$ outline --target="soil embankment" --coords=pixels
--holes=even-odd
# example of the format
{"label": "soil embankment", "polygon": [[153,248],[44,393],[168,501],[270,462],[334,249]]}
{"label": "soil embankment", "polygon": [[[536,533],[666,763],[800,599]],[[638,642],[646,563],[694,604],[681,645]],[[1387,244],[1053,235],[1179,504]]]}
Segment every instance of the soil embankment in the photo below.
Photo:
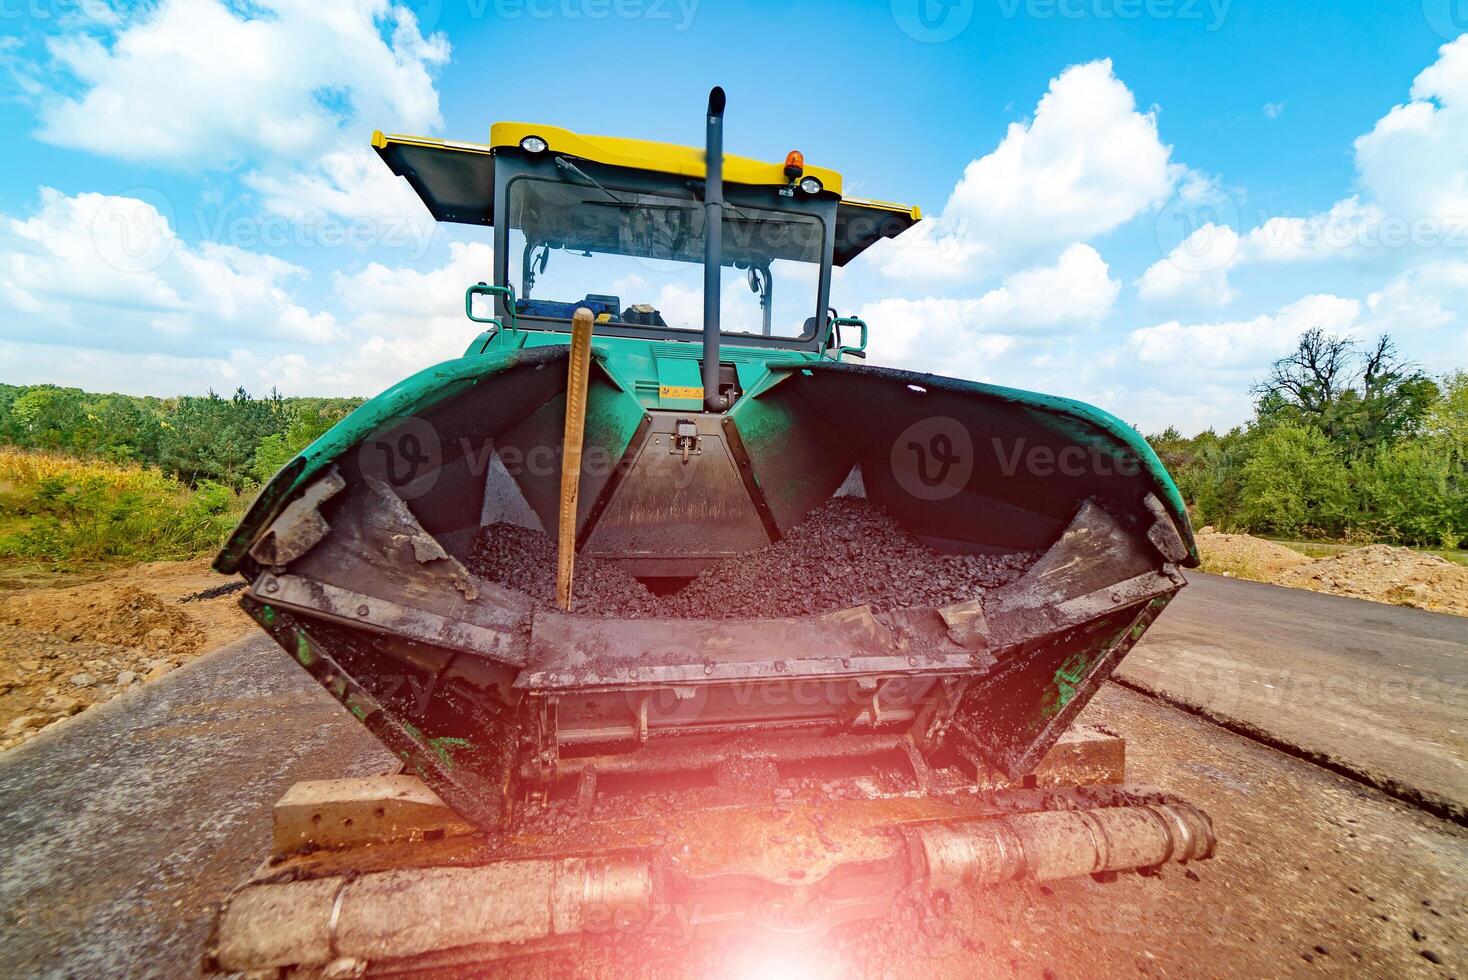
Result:
{"label": "soil embankment", "polygon": [[1315,560],[1281,544],[1245,534],[1217,533],[1206,527],[1197,536],[1203,571],[1278,585],[1453,614],[1468,616],[1468,568],[1436,556],[1400,547],[1373,544]]}
{"label": "soil embankment", "polygon": [[164,674],[201,653],[248,634],[253,625],[237,605],[237,595],[219,589],[228,583],[203,561],[149,563],[104,575],[95,580],[65,587],[33,587],[0,593],[0,750],[22,743],[46,727]]}

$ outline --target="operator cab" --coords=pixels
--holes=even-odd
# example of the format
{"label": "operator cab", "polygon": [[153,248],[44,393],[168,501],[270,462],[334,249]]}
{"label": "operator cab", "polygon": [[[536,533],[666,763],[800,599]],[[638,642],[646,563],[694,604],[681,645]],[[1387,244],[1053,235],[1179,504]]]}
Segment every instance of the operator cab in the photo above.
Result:
{"label": "operator cab", "polygon": [[[558,127],[521,123],[494,124],[488,145],[374,134],[373,146],[395,173],[408,179],[436,219],[494,226],[495,262],[492,283],[470,291],[470,318],[528,331],[569,332],[572,312],[583,305],[594,313],[598,335],[695,342],[705,328],[706,156],[704,149],[637,140],[576,134]],[[900,234],[921,218],[918,208],[845,197],[839,172],[807,166],[797,150],[779,165],[723,154],[718,327],[720,344],[828,352],[839,348],[839,320],[829,308],[831,272],[877,241]]]}
{"label": "operator cab", "polygon": [[[518,161],[526,171],[507,182],[507,282],[515,289],[517,318],[564,322],[578,306],[587,306],[606,328],[657,328],[671,336],[702,331],[705,215],[698,181],[671,184],[663,177],[564,162],[548,173],[538,160]],[[722,234],[722,333],[812,341],[825,277],[825,220],[832,203],[815,197],[788,203],[768,189],[742,189],[726,195]]]}

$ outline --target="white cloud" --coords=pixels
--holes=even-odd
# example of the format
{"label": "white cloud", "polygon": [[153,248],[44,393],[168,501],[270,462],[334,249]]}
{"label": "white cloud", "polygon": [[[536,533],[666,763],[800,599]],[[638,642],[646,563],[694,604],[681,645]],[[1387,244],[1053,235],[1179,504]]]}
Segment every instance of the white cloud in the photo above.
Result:
{"label": "white cloud", "polygon": [[1438,60],[1418,75],[1412,85],[1409,102],[1395,107],[1377,122],[1372,130],[1355,141],[1356,163],[1362,187],[1390,214],[1410,220],[1424,218],[1453,223],[1460,229],[1468,226],[1468,34],[1440,48]]}
{"label": "white cloud", "polygon": [[870,363],[962,377],[986,377],[992,360],[1014,348],[1017,334],[1046,334],[1058,328],[1090,325],[1111,310],[1121,285],[1110,277],[1108,267],[1093,247],[1077,243],[1064,251],[1055,265],[1026,270],[1007,277],[1001,285],[977,298],[961,299],[930,297],[916,300],[886,299],[864,306],[859,315],[873,326],[869,351]]}
{"label": "white cloud", "polygon": [[70,343],[122,350],[174,352],[184,346],[207,353],[227,349],[229,340],[272,337],[308,344],[324,344],[340,335],[332,314],[309,311],[292,298],[290,289],[307,276],[306,270],[274,257],[211,242],[195,249],[178,239],[167,218],[150,203],[134,198],[85,193],[71,196],[43,187],[38,212],[27,219],[0,218],[0,309],[8,309],[10,337],[54,344]]}
{"label": "white cloud", "polygon": [[363,232],[375,242],[421,243],[432,237],[436,222],[406,180],[396,176],[373,152],[364,147],[344,147],[321,155],[312,169],[300,170],[274,163],[244,176],[244,182],[259,194],[264,210],[303,223],[321,222],[335,215],[362,225]]}
{"label": "white cloud", "polygon": [[[6,381],[67,383],[93,389],[162,394],[230,389],[241,384],[258,393],[276,387],[287,394],[370,395],[419,370],[461,355],[479,328],[464,317],[463,297],[466,286],[491,277],[493,249],[485,242],[451,243],[445,264],[425,271],[372,263],[353,275],[337,273],[332,284],[339,314],[310,312],[290,297],[290,289],[305,277],[305,270],[271,256],[211,243],[194,249],[175,238],[166,220],[143,201],[86,194],[70,197],[46,189],[39,214],[26,220],[4,219],[0,227],[0,316],[9,325],[0,339],[0,358]],[[145,227],[153,229],[146,247],[129,246],[119,235]]]}
{"label": "white cloud", "polygon": [[1316,326],[1331,334],[1361,334],[1362,304],[1356,300],[1325,294],[1306,296],[1272,313],[1247,319],[1184,324],[1175,320],[1132,331],[1127,340],[1121,361],[1133,381],[1107,398],[1109,408],[1139,422],[1147,432],[1173,424],[1186,431],[1197,431],[1225,419],[1240,420],[1248,416],[1252,403],[1250,388],[1271,362],[1289,351],[1303,332]]}
{"label": "white cloud", "polygon": [[1148,268],[1136,284],[1142,300],[1153,303],[1186,297],[1202,305],[1221,306],[1231,302],[1238,295],[1228,282],[1228,269],[1238,252],[1240,237],[1231,227],[1215,225],[1209,222],[1195,230],[1166,257]]}
{"label": "white cloud", "polygon": [[1247,387],[1209,386],[1183,392],[1151,385],[1149,376],[1134,375],[1118,383],[1113,377],[1110,386],[1099,389],[1090,399],[1147,434],[1158,433],[1170,426],[1190,435],[1210,428],[1224,432],[1251,414],[1253,399]]}
{"label": "white cloud", "polygon": [[380,125],[430,129],[441,122],[432,72],[448,58],[448,44],[439,34],[424,40],[410,11],[380,0],[268,0],[242,8],[211,0],[167,0],[108,35],[74,34],[53,40],[49,48],[58,66],[76,78],[86,89],[78,97],[57,99],[41,106],[41,139],[111,157],[185,167],[217,168],[263,157],[293,158],[312,154],[334,144],[343,121],[381,120]]}
{"label": "white cloud", "polygon": [[1001,286],[987,293],[977,301],[979,326],[1031,332],[1053,327],[1083,325],[1095,322],[1110,311],[1120,290],[1120,283],[1110,277],[1108,266],[1094,248],[1085,244],[1073,244],[1062,253],[1055,265],[1021,271],[1006,278]]}
{"label": "white cloud", "polygon": [[394,178],[366,149],[366,134],[373,129],[430,133],[442,124],[434,75],[448,60],[450,46],[442,33],[424,37],[411,10],[384,0],[265,0],[247,5],[208,0],[167,0],[129,19],[63,35],[49,43],[53,69],[81,85],[77,96],[41,98],[39,137],[45,141],[114,158],[186,169],[243,170],[245,183],[259,192],[270,211],[304,221],[327,213],[353,218],[424,214],[407,184]]}
{"label": "white cloud", "polygon": [[[1390,333],[1399,338],[1405,339],[1420,331],[1430,331],[1465,322],[1468,317],[1468,262],[1440,261],[1423,265],[1403,273],[1367,297],[1370,333]],[[1464,330],[1461,337],[1468,340],[1468,330]]]}
{"label": "white cloud", "polygon": [[1354,143],[1358,182],[1363,192],[1339,200],[1326,211],[1304,217],[1273,216],[1242,236],[1223,224],[1207,236],[1203,227],[1145,272],[1138,285],[1144,300],[1183,300],[1196,304],[1230,301],[1236,293],[1228,284],[1229,271],[1247,265],[1351,260],[1389,266],[1434,261],[1444,248],[1468,249],[1468,39],[1468,34],[1440,48],[1438,60],[1415,78],[1408,103],[1395,106]]}
{"label": "white cloud", "polygon": [[1262,109],[1263,113],[1267,118],[1274,119],[1278,118],[1284,113],[1285,107],[1285,102],[1270,102],[1263,105]]}
{"label": "white cloud", "polygon": [[1305,263],[1364,258],[1380,247],[1393,245],[1394,225],[1377,205],[1365,205],[1355,196],[1337,202],[1326,212],[1307,217],[1272,217],[1241,237],[1232,227],[1208,222],[1196,229],[1164,258],[1152,264],[1137,282],[1140,297],[1151,304],[1172,303],[1202,307],[1227,305],[1239,295],[1229,280],[1232,270],[1248,265]]}
{"label": "white cloud", "polygon": [[[207,390],[229,392],[242,384],[252,393],[268,392],[273,382],[265,373],[249,369],[258,360],[240,350],[220,357],[195,357],[158,353],[124,352],[94,347],[68,346],[62,354],[51,344],[0,339],[0,364],[4,365],[3,382],[14,384],[53,384],[76,387],[95,392],[116,392],[138,395],[202,394]],[[317,393],[308,387],[300,393]]]}
{"label": "white cloud", "polygon": [[1238,258],[1240,262],[1275,262],[1286,263],[1358,257],[1367,251],[1389,242],[1390,226],[1382,209],[1374,205],[1363,205],[1358,195],[1336,202],[1327,212],[1307,217],[1272,217],[1248,233]]}
{"label": "white cloud", "polygon": [[918,300],[886,299],[862,307],[858,315],[871,325],[867,363],[877,366],[901,368],[977,380],[992,379],[990,361],[1001,357],[1014,348],[1017,340],[1013,336],[982,332],[974,323],[979,300],[930,297]]}
{"label": "white cloud", "polygon": [[337,274],[332,283],[347,312],[355,313],[354,328],[381,333],[417,333],[424,321],[451,319],[462,328],[469,323],[464,317],[463,303],[464,291],[470,284],[493,279],[493,249],[487,242],[450,242],[448,261],[441,267],[424,272],[409,268],[391,268],[375,261],[356,274]]}
{"label": "white cloud", "polygon": [[883,271],[897,277],[922,280],[957,280],[985,270],[1012,268],[1044,250],[1106,233],[1167,199],[1186,169],[1170,162],[1171,149],[1159,139],[1155,111],[1138,112],[1133,94],[1113,73],[1109,59],[1068,68],[1052,80],[1029,125],[1014,122],[995,151],[968,164],[939,218],[877,248]]}
{"label": "white cloud", "polygon": [[375,262],[353,275],[337,274],[333,284],[353,336],[349,351],[325,364],[300,358],[278,362],[274,368],[281,373],[282,391],[299,384],[302,390],[349,394],[371,394],[383,389],[414,372],[461,355],[480,328],[464,316],[464,290],[473,283],[492,279],[493,249],[483,242],[451,242],[449,260],[442,266],[425,272],[407,268],[391,268]]}
{"label": "white cloud", "polygon": [[1360,317],[1361,305],[1358,301],[1327,294],[1306,296],[1272,314],[1247,319],[1184,325],[1176,320],[1136,330],[1130,334],[1129,345],[1138,360],[1145,364],[1167,365],[1178,369],[1174,376],[1181,391],[1191,384],[1186,378],[1207,375],[1217,370],[1241,367],[1252,370],[1289,350],[1303,331],[1316,327],[1334,335],[1351,332]]}
{"label": "white cloud", "polygon": [[24,43],[19,36],[0,37],[0,71],[8,78],[18,95],[5,97],[1,101],[25,101],[33,99],[42,93],[46,87],[41,80],[36,66],[22,55]]}

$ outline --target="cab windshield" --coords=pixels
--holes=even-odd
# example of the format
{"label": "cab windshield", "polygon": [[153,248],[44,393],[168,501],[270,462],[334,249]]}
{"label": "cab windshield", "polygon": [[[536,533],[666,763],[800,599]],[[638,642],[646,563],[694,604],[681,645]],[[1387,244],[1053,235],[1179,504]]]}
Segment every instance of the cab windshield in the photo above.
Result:
{"label": "cab windshield", "polygon": [[[691,190],[635,191],[590,182],[574,183],[524,177],[513,180],[508,187],[508,270],[519,316],[568,320],[577,306],[589,307],[600,322],[695,331],[702,330],[705,208]],[[823,244],[823,223],[812,215],[726,204],[722,232],[723,266],[720,322],[722,333],[801,339],[814,337]]]}

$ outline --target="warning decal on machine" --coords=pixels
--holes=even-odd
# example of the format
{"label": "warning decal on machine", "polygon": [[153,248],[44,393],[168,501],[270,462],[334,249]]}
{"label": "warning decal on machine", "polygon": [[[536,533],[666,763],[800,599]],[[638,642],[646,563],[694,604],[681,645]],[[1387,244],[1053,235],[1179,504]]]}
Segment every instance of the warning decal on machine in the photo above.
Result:
{"label": "warning decal on machine", "polygon": [[660,398],[679,399],[691,399],[702,400],[705,392],[701,386],[680,386],[662,385],[659,390]]}

